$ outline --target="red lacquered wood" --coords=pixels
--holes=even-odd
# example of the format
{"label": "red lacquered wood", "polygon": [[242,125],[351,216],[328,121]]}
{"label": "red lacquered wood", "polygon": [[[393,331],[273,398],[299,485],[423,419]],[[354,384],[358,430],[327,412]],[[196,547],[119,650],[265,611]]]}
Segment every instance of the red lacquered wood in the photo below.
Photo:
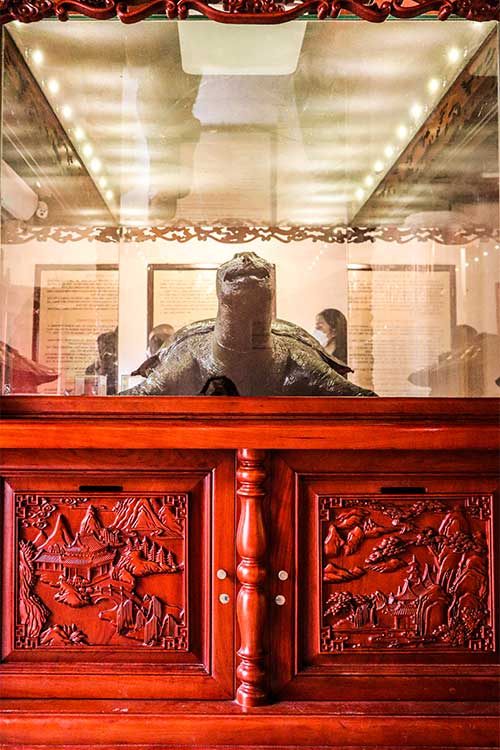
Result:
{"label": "red lacquered wood", "polygon": [[204,449],[245,447],[260,449],[318,449],[371,450],[375,449],[429,451],[444,447],[448,450],[498,450],[499,399],[394,399],[324,398],[211,398],[189,397],[180,398],[70,397],[65,398],[5,397],[0,400],[0,448],[92,449],[185,448]]}
{"label": "red lacquered wood", "polygon": [[219,5],[202,0],[146,0],[140,3],[108,0],[101,7],[84,0],[36,0],[28,4],[18,3],[13,0],[8,0],[0,7],[0,25],[13,21],[36,22],[48,17],[56,16],[60,21],[67,21],[72,14],[84,15],[95,20],[104,20],[117,17],[125,24],[137,23],[155,14],[165,14],[168,19],[185,20],[193,11],[215,22],[227,24],[282,24],[308,14],[316,15],[319,20],[336,18],[343,13],[357,16],[366,22],[381,23],[391,15],[400,18],[411,18],[430,13],[436,14],[441,21],[454,14],[466,19],[480,22],[498,20],[500,16],[495,0],[427,0],[417,3],[409,3],[404,0],[389,0],[385,2],[367,4],[357,0],[304,0],[296,4],[289,0],[227,0]]}
{"label": "red lacquered wood", "polygon": [[[28,453],[19,454],[14,471],[3,471],[5,490],[3,514],[4,529],[2,663],[0,670],[0,697],[88,698],[98,696],[112,698],[150,698],[221,699],[234,697],[234,657],[233,638],[235,590],[234,517],[234,463],[232,454],[220,452],[175,452],[169,455],[152,451],[148,453],[117,452],[113,455],[71,455],[67,462],[56,452],[34,468]],[[93,607],[59,607],[54,597],[58,588],[36,584],[37,594],[51,613],[43,624],[42,631],[59,622],[58,617],[67,615],[87,636],[86,643],[78,647],[61,644],[56,648],[26,643],[14,649],[13,621],[17,607],[19,542],[36,534],[30,526],[38,513],[51,502],[55,509],[48,519],[48,531],[53,530],[55,517],[60,514],[66,518],[66,527],[75,534],[83,513],[69,503],[86,496],[103,520],[113,503],[136,497],[162,497],[165,493],[185,499],[187,514],[184,549],[183,570],[176,574],[183,582],[187,642],[178,650],[173,646],[168,650],[140,645],[142,641],[107,645],[110,625],[100,626],[98,610],[112,608],[113,601]],[[25,498],[30,498],[26,530],[16,510],[16,503],[26,510]],[[148,592],[148,576],[139,580],[133,599]],[[155,591],[171,605],[176,603],[163,584]],[[212,584],[217,567],[226,570],[227,580]],[[222,590],[231,596],[228,605],[219,605],[217,597]],[[98,487],[117,487],[109,491]],[[178,553],[183,548],[177,539]]]}
{"label": "red lacquered wood", "polygon": [[[193,528],[189,565],[192,584],[191,623],[199,622],[190,664],[186,652],[159,661],[148,654],[130,663],[117,652],[108,660],[41,649],[21,660],[8,656],[1,667],[0,745],[26,750],[30,748],[152,747],[313,748],[489,748],[498,746],[498,650],[450,651],[430,659],[425,643],[412,658],[389,651],[371,662],[365,653],[347,660],[318,651],[322,540],[317,513],[320,496],[362,493],[370,504],[383,485],[424,486],[431,496],[456,495],[460,505],[465,495],[489,495],[496,518],[498,481],[498,400],[336,399],[150,399],[9,397],[2,400],[3,421],[0,427],[1,473],[7,484],[24,493],[54,491],[71,496],[83,485],[106,483],[147,494],[163,489],[192,492],[194,505],[201,511],[198,529]],[[241,648],[244,667],[242,707],[233,702],[235,649],[232,606],[235,601],[235,450],[245,447],[240,453],[240,557],[252,560],[238,576],[247,593],[240,597]],[[496,631],[499,611],[497,567],[498,527],[484,529],[492,538],[488,554]],[[4,592],[16,590],[13,536],[4,548]],[[264,589],[270,596],[270,614],[262,606]],[[253,708],[249,702],[271,700],[274,704]],[[283,607],[273,603],[279,593],[287,599]],[[214,576],[219,567],[227,571],[225,580]],[[279,569],[289,572],[286,581],[278,578]],[[230,596],[230,604],[219,602],[223,592]],[[380,589],[389,591],[390,585],[380,578]],[[264,486],[273,502],[264,504]]]}
{"label": "red lacquered wood", "polygon": [[267,699],[264,644],[263,639],[267,611],[265,590],[266,570],[265,560],[266,544],[262,505],[265,495],[264,485],[266,474],[264,467],[265,455],[263,451],[240,449],[237,458],[238,462],[237,473],[238,486],[237,493],[240,505],[240,516],[236,541],[238,554],[242,558],[237,569],[238,580],[241,584],[237,602],[237,613],[241,642],[238,654],[241,660],[237,670],[237,676],[241,682],[237,691],[237,700],[243,707],[263,705]]}
{"label": "red lacquered wood", "polygon": [[326,703],[320,702],[286,703],[251,709],[224,702],[171,704],[163,701],[134,703],[129,701],[109,703],[99,701],[86,702],[66,701],[63,708],[52,701],[31,702],[24,708],[18,704],[6,709],[0,736],[3,746],[20,750],[35,746],[70,749],[75,746],[111,748],[122,747],[173,748],[248,748],[253,746],[271,748],[303,748],[334,747],[338,750],[386,750],[424,748],[452,748],[456,750],[496,748],[498,736],[498,706],[494,704],[465,703],[454,711],[453,704],[397,703]]}
{"label": "red lacquered wood", "polygon": [[[277,454],[273,459],[271,496],[280,498],[280,503],[271,503],[271,529],[279,529],[280,542],[271,550],[273,592],[278,590],[290,597],[290,606],[272,609],[271,651],[273,655],[271,681],[274,697],[283,700],[339,699],[426,700],[462,700],[473,694],[476,699],[493,700],[498,696],[498,633],[496,627],[499,609],[498,581],[498,522],[496,509],[498,486],[498,458],[484,453],[478,462],[473,452],[457,454],[443,452],[426,455],[373,453],[362,456],[353,452],[290,451]],[[467,506],[473,497],[484,505],[485,513],[473,511],[474,524],[489,542],[483,554],[490,581],[481,583],[490,593],[488,608],[490,635],[487,642],[478,642],[473,649],[443,644],[436,652],[431,642],[421,643],[417,649],[390,647],[371,651],[354,649],[329,653],[321,652],[321,614],[320,599],[325,561],[322,555],[323,536],[320,513],[322,497],[342,498],[338,511],[345,516],[353,507],[362,509],[364,514],[381,504],[403,504],[405,496],[381,495],[381,487],[420,487],[426,491],[409,501],[431,507],[434,502],[443,506],[443,510],[425,516],[425,526],[439,526],[448,510]],[[356,580],[326,584],[330,593],[346,590],[361,595],[373,592],[369,569]],[[361,562],[350,552],[341,560],[332,559],[343,568],[352,568],[363,562],[372,547],[379,543],[382,533],[371,545],[366,541]],[[376,589],[396,592],[399,584],[391,574],[383,573],[377,578]],[[290,570],[292,579],[282,583],[276,580],[275,571],[283,567]],[[466,568],[465,556],[457,555],[454,564]],[[282,532],[288,527],[295,542]],[[401,579],[405,578],[407,567],[401,567]],[[359,505],[349,502],[349,497],[355,498]],[[450,610],[447,621],[454,621]],[[430,565],[433,559],[429,554],[426,558]]]}

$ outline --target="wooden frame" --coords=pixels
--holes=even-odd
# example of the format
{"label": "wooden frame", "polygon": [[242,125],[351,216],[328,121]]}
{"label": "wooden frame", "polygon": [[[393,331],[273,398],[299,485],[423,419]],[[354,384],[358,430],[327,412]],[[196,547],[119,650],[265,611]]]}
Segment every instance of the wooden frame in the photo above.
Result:
{"label": "wooden frame", "polygon": [[[1,695],[63,698],[69,694],[82,699],[95,697],[96,692],[103,698],[166,699],[228,699],[234,695],[234,650],[227,648],[227,642],[232,642],[235,598],[234,583],[234,553],[231,542],[234,535],[234,497],[230,490],[234,479],[234,465],[225,451],[205,451],[202,456],[192,454],[161,455],[161,472],[157,468],[154,454],[145,460],[141,454],[128,452],[126,457],[111,456],[109,461],[98,460],[98,471],[67,471],[56,460],[49,472],[25,471],[4,474],[5,501],[3,516],[4,573],[2,639]],[[130,494],[141,497],[156,492],[185,496],[187,509],[185,532],[186,559],[183,564],[186,616],[185,644],[173,645],[170,650],[145,648],[137,644],[133,649],[89,642],[68,649],[61,643],[33,649],[29,642],[17,645],[18,633],[11,629],[16,610],[17,586],[16,563],[23,527],[42,510],[48,499],[57,514],[62,508],[65,515],[78,511],[78,501],[83,496],[102,509],[102,498],[109,497],[112,504],[121,497],[128,503]],[[71,611],[78,630],[85,630],[84,620],[97,619],[93,608],[88,615],[84,606]],[[212,555],[228,573],[228,581],[214,583]],[[37,584],[39,601],[47,608],[53,596]],[[216,606],[214,602],[222,590],[229,593],[228,606]],[[81,456],[90,468],[97,456],[84,452]]]}
{"label": "wooden frame", "polygon": [[[45,663],[38,653],[33,662],[1,664],[0,744],[6,747],[27,750],[132,747],[136,750],[198,747],[255,750],[262,747],[355,750],[389,747],[434,750],[494,747],[498,740],[498,649],[436,664],[416,659],[408,675],[397,660],[375,665],[308,665],[301,658],[310,640],[307,626],[301,633],[297,607],[315,597],[313,568],[318,573],[318,547],[307,533],[314,524],[308,492],[331,492],[333,482],[343,493],[352,488],[372,493],[383,478],[400,487],[427,484],[437,493],[485,493],[498,504],[498,399],[463,399],[221,398],[39,398],[14,396],[0,400],[4,420],[0,430],[1,471],[4,482],[35,493],[95,486],[100,482],[120,486],[136,481],[144,489],[169,475],[182,482],[202,472],[208,496],[204,565],[196,568],[208,593],[204,607],[214,628],[204,635],[205,663],[170,672],[162,684],[125,666],[125,675],[101,668],[97,694],[89,684],[99,669],[63,654],[62,664]],[[185,19],[192,10],[221,23],[283,23],[308,12],[323,20],[347,12],[371,22],[436,13],[443,20],[453,14],[476,21],[500,20],[498,0],[395,0],[371,5],[357,0],[301,0],[297,3],[268,0],[226,0],[221,4],[198,0],[151,0],[140,5],[116,0],[5,0],[0,13],[0,23],[37,21],[50,15],[66,21],[70,13],[134,23],[159,12],[171,19]],[[9,605],[15,592],[12,518],[4,513],[3,590]],[[490,573],[498,618],[498,550],[492,545]],[[228,240],[253,233],[242,227],[210,230]],[[163,233],[167,239],[191,238],[189,228],[169,228]],[[238,585],[238,638],[233,606]],[[241,660],[235,685],[236,650]],[[235,534],[235,514],[241,521]]]}

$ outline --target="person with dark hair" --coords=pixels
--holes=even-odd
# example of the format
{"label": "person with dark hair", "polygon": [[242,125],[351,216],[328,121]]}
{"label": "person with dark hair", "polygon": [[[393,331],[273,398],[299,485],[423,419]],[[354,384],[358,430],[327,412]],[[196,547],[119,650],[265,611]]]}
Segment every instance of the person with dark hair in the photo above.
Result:
{"label": "person with dark hair", "polygon": [[321,311],[316,317],[315,332],[315,336],[328,354],[332,355],[343,362],[347,362],[347,320],[345,316],[341,311],[332,308],[328,308]]}
{"label": "person with dark hair", "polygon": [[138,368],[131,372],[131,376],[138,376],[147,377],[150,372],[159,364],[160,359],[159,354],[160,350],[165,349],[173,342],[175,334],[175,330],[173,326],[169,324],[159,324],[152,329],[148,338],[148,351],[150,355]]}
{"label": "person with dark hair", "polygon": [[163,346],[167,346],[174,340],[175,330],[173,326],[169,324],[159,324],[152,329],[148,338],[148,347],[150,356],[155,355]]}

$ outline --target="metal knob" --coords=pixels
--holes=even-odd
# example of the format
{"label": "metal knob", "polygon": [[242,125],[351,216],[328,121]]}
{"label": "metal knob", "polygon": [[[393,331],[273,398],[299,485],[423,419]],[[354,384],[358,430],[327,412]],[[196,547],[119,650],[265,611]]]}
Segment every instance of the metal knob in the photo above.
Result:
{"label": "metal knob", "polygon": [[278,576],[279,580],[284,581],[286,581],[289,577],[289,575],[287,571],[285,570],[281,570],[278,572]]}
{"label": "metal knob", "polygon": [[226,604],[229,603],[230,599],[230,597],[227,593],[223,593],[219,595],[219,600],[222,604]]}
{"label": "metal knob", "polygon": [[281,595],[277,595],[275,598],[275,602],[278,606],[282,606],[286,603],[286,599],[285,596]]}
{"label": "metal knob", "polygon": [[227,572],[223,569],[221,568],[217,570],[216,575],[219,580],[224,580],[227,576]]}

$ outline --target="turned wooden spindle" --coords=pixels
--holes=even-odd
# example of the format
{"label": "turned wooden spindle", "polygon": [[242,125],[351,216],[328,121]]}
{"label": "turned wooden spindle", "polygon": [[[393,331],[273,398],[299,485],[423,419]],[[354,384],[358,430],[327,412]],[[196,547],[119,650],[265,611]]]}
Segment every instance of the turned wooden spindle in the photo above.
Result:
{"label": "turned wooden spindle", "polygon": [[237,492],[241,507],[237,536],[237,550],[241,560],[237,569],[237,575],[241,586],[237,601],[237,615],[241,639],[241,644],[237,655],[242,659],[236,672],[241,683],[237,691],[237,700],[240,705],[248,707],[261,705],[267,702],[267,677],[265,667],[265,654],[263,640],[267,607],[265,589],[266,569],[265,564],[266,542],[262,506],[265,495],[264,484],[266,473],[264,467],[265,451],[241,448],[238,452],[238,466],[237,471],[238,487]]}

